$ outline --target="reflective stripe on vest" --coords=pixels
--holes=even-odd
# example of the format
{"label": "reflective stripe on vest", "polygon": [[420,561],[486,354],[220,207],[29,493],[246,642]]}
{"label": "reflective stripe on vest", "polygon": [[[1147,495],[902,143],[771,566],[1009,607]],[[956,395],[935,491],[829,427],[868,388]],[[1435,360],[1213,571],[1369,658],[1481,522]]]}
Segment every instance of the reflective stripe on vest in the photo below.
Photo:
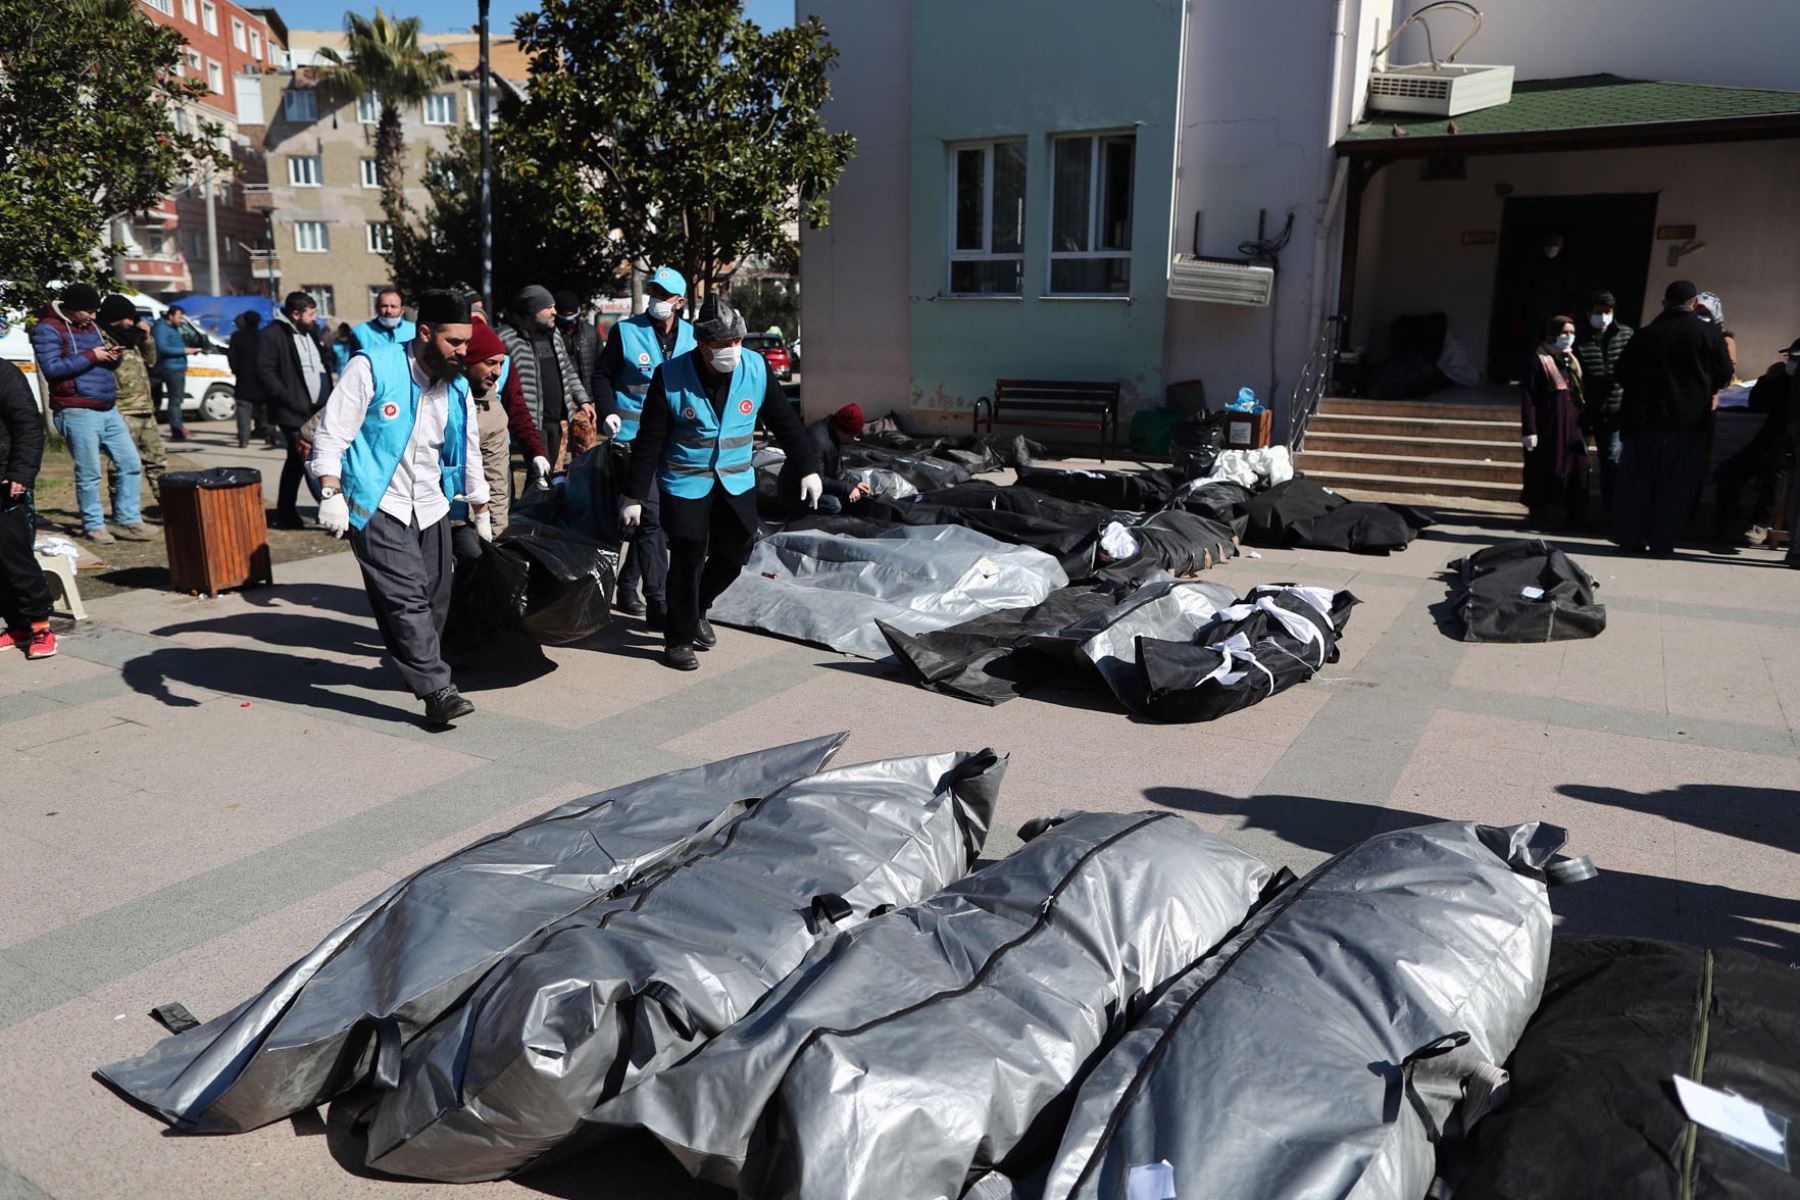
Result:
{"label": "reflective stripe on vest", "polygon": [[[655,325],[647,315],[641,314],[615,324],[611,336],[620,338],[621,366],[615,381],[614,405],[621,420],[621,428],[614,440],[627,443],[635,439],[641,419],[641,413],[652,375],[665,360]],[[675,355],[679,356],[694,349],[696,345],[690,322],[677,321]]]}
{"label": "reflective stripe on vest", "polygon": [[[357,353],[370,362],[373,393],[360,430],[342,457],[341,477],[353,527],[363,529],[377,510],[411,438],[416,422],[421,395],[405,345],[374,346]],[[459,377],[447,388],[447,416],[444,442],[440,450],[440,484],[448,500],[464,490],[464,464],[467,412],[467,381]]]}
{"label": "reflective stripe on vest", "polygon": [[701,499],[711,492],[715,479],[729,494],[740,495],[754,488],[752,453],[755,425],[767,387],[766,365],[759,353],[743,353],[731,380],[722,418],[716,413],[700,379],[697,349],[672,358],[661,370],[672,422],[658,478],[660,486],[678,499]]}

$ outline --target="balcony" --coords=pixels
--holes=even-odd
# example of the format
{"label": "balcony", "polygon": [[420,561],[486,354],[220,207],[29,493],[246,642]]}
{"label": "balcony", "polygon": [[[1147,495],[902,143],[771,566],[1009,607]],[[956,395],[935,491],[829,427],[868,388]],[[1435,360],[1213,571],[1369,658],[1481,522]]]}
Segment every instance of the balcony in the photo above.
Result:
{"label": "balcony", "polygon": [[244,207],[252,212],[265,213],[276,210],[276,200],[268,184],[242,184]]}
{"label": "balcony", "polygon": [[281,262],[278,252],[270,250],[253,250],[249,251],[251,276],[257,279],[279,279],[281,275]]}

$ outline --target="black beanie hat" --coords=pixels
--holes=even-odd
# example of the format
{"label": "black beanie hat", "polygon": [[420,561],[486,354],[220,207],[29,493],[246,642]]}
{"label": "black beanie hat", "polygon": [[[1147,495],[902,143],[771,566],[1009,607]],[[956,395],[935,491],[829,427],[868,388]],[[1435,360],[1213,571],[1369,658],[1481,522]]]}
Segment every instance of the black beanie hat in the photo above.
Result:
{"label": "black beanie hat", "polygon": [[472,324],[471,308],[468,298],[460,292],[447,289],[432,289],[419,296],[417,308],[417,322],[434,327],[447,324]]}
{"label": "black beanie hat", "polygon": [[85,283],[74,283],[64,289],[61,298],[61,304],[64,310],[94,312],[99,309],[101,301],[100,293],[93,285]]}
{"label": "black beanie hat", "polygon": [[137,311],[135,305],[125,296],[118,294],[109,294],[98,304],[97,321],[102,324],[110,324],[123,320],[137,320]]}

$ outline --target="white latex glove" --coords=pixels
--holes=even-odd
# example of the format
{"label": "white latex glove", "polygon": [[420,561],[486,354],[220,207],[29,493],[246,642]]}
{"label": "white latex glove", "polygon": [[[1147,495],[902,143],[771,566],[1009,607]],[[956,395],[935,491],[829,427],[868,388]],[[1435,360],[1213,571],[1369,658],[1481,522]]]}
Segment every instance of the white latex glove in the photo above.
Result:
{"label": "white latex glove", "polygon": [[608,436],[613,436],[617,434],[622,426],[622,419],[616,414],[609,414],[604,419],[603,426],[605,431]]}
{"label": "white latex glove", "polygon": [[321,525],[335,537],[342,539],[347,533],[350,526],[350,515],[346,497],[340,492],[321,501],[319,505],[319,518]]}
{"label": "white latex glove", "polygon": [[642,507],[641,503],[627,499],[622,499],[620,504],[619,515],[620,524],[625,528],[630,529],[638,527],[641,523],[642,513]]}
{"label": "white latex glove", "polygon": [[485,510],[475,515],[475,524],[477,532],[482,541],[494,541],[494,536],[491,513]]}
{"label": "white latex glove", "polygon": [[816,509],[823,493],[822,478],[816,473],[805,475],[801,480],[799,492],[802,503],[809,508]]}
{"label": "white latex glove", "polygon": [[1536,449],[1539,443],[1538,435],[1532,434],[1522,436],[1521,440],[1523,448],[1528,452]]}
{"label": "white latex glove", "polygon": [[542,456],[535,456],[531,463],[533,477],[532,486],[539,489],[546,489],[550,488],[551,465],[548,459]]}

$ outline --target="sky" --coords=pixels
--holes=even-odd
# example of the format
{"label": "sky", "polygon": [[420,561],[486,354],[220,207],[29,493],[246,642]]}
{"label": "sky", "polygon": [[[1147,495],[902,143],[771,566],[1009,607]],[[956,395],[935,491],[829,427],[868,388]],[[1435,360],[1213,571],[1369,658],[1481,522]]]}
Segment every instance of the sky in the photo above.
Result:
{"label": "sky", "polygon": [[[401,16],[421,16],[427,32],[443,32],[472,28],[478,18],[478,6],[475,0],[384,0],[379,6],[385,11]],[[286,4],[277,0],[277,9],[289,27],[311,29],[341,27],[346,9],[372,14],[377,6],[372,0],[357,0],[349,4],[341,0],[290,0]],[[747,16],[766,29],[792,25],[794,16],[794,0],[745,0]],[[515,17],[523,10],[537,8],[536,0],[491,0],[490,13],[491,28],[495,36],[509,35]]]}

